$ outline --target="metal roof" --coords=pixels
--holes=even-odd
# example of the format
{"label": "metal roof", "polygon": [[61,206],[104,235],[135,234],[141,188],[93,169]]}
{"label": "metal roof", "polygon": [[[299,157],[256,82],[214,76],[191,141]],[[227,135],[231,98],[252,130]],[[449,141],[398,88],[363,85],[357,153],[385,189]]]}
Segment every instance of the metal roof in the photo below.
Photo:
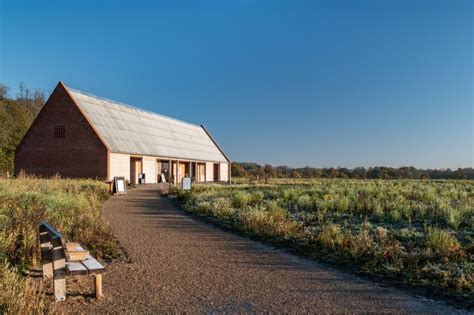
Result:
{"label": "metal roof", "polygon": [[135,107],[85,93],[71,88],[66,88],[87,117],[102,139],[112,152],[183,159],[219,162],[228,162],[217,146],[202,127],[147,111]]}

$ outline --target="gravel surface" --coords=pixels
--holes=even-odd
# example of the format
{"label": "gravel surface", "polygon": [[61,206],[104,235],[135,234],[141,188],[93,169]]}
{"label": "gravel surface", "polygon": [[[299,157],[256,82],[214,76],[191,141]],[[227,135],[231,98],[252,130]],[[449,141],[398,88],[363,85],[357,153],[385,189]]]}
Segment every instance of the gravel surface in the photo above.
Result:
{"label": "gravel surface", "polygon": [[104,217],[109,221],[122,245],[129,255],[130,262],[113,263],[109,265],[103,280],[105,298],[98,301],[80,292],[90,292],[93,287],[92,278],[87,279],[88,283],[74,283],[84,281],[72,279],[68,300],[63,307],[80,304],[80,308],[73,308],[88,313],[154,313],[162,311],[169,312],[206,313],[275,313],[433,313],[442,314],[458,312],[443,303],[411,296],[399,290],[385,287],[317,263],[218,229],[200,221],[175,208],[167,198],[160,197],[156,186],[145,186],[129,191],[127,196],[114,196],[104,204]]}

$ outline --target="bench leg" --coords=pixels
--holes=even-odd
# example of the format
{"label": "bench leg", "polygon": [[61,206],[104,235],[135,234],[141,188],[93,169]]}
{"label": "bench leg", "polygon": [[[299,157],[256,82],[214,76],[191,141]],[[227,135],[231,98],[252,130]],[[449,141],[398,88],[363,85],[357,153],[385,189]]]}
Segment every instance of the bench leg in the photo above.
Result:
{"label": "bench leg", "polygon": [[55,300],[58,301],[65,301],[66,299],[66,281],[65,277],[61,279],[54,278],[54,290]]}
{"label": "bench leg", "polygon": [[56,240],[53,244],[53,283],[55,299],[57,301],[64,301],[66,298],[66,271],[64,254],[62,244],[57,244]]}
{"label": "bench leg", "polygon": [[95,288],[96,298],[101,298],[103,296],[102,287],[102,274],[99,274],[95,275]]}

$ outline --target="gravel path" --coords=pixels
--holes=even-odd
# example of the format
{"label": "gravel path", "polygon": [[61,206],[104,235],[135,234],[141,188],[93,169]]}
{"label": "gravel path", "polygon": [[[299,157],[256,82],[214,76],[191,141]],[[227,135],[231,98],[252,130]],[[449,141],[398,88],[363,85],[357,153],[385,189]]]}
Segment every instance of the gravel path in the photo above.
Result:
{"label": "gravel path", "polygon": [[109,221],[122,245],[131,257],[132,263],[114,263],[108,266],[108,271],[104,277],[104,300],[85,304],[81,309],[88,312],[143,313],[155,313],[159,311],[197,313],[221,312],[232,313],[265,312],[334,313],[451,313],[456,311],[444,304],[410,296],[398,290],[386,288],[299,257],[223,231],[193,218],[174,208],[169,199],[160,198],[156,186],[146,186],[128,191],[128,196],[115,196],[104,204],[104,216]]}

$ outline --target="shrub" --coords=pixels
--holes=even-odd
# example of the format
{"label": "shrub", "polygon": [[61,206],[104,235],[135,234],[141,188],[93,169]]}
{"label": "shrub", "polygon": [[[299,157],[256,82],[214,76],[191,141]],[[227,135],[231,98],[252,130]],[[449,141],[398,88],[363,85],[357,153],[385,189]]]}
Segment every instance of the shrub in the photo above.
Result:
{"label": "shrub", "polygon": [[364,224],[361,229],[358,233],[354,235],[350,234],[345,234],[349,245],[349,251],[352,257],[357,259],[365,255],[368,257],[370,257],[373,245],[373,240],[370,236],[369,231],[369,224]]}
{"label": "shrub", "polygon": [[[198,201],[195,207],[196,211],[201,214],[207,214],[211,213],[211,204],[209,201],[203,200],[199,200],[201,201]],[[192,207],[192,203],[190,203],[188,207]]]}
{"label": "shrub", "polygon": [[297,198],[297,204],[298,210],[303,211],[307,211],[312,210],[313,206],[313,204],[312,200],[310,196],[306,194],[302,195]]}
{"label": "shrub", "polygon": [[350,205],[350,201],[349,199],[345,197],[343,197],[336,199],[334,202],[334,210],[338,212],[344,212],[342,213],[348,212]]}
{"label": "shrub", "polygon": [[262,202],[264,198],[264,193],[260,191],[253,191],[251,195],[251,201],[253,205],[258,204]]}
{"label": "shrub", "polygon": [[433,249],[435,253],[443,257],[447,257],[452,259],[456,259],[463,258],[464,254],[458,241],[456,238],[445,231],[437,228],[433,228],[429,227],[427,232],[426,243],[427,248]]}
{"label": "shrub", "polygon": [[229,199],[222,197],[220,197],[213,200],[211,208],[214,215],[220,218],[228,218],[232,216],[234,212],[232,208],[231,203]]}
{"label": "shrub", "polygon": [[331,249],[334,250],[342,243],[343,238],[340,225],[332,223],[329,223],[324,226],[323,227],[320,233],[318,234],[317,239],[323,246]]}
{"label": "shrub", "polygon": [[251,200],[251,196],[248,194],[244,192],[237,191],[233,196],[232,205],[237,208],[243,208],[247,206],[250,202]]}
{"label": "shrub", "polygon": [[395,223],[399,222],[401,219],[401,215],[399,210],[398,209],[394,209],[389,212],[389,214],[390,220]]}

